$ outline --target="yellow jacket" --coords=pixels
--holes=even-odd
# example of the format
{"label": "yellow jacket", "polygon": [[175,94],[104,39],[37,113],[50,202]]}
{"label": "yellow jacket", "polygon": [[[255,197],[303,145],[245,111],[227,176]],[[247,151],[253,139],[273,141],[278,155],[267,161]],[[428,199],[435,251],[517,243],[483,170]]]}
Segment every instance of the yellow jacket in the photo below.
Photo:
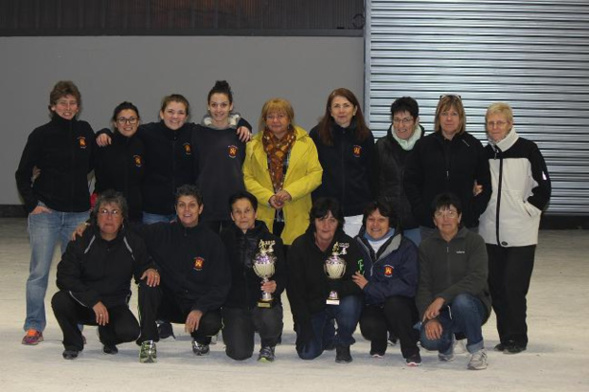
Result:
{"label": "yellow jacket", "polygon": [[[281,236],[285,245],[289,245],[299,236],[305,232],[309,224],[309,212],[312,205],[311,192],[321,184],[323,170],[318,159],[318,154],[314,143],[305,130],[295,126],[296,138],[290,153],[289,162],[284,182],[283,189],[291,195],[292,199],[283,206],[285,226]],[[245,160],[243,166],[244,180],[246,189],[256,197],[258,201],[257,219],[264,221],[272,233],[275,211],[269,204],[269,199],[275,194],[269,172],[267,155],[264,149],[262,139],[263,133],[259,131],[247,145]]]}

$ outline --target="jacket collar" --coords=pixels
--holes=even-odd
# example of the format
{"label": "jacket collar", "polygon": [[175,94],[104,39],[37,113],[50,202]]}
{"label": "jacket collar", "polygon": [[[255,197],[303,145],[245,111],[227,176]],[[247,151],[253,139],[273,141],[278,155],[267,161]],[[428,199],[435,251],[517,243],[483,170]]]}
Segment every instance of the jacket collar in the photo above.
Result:
{"label": "jacket collar", "polygon": [[519,136],[516,131],[514,126],[512,128],[505,138],[504,138],[498,142],[493,142],[493,141],[489,139],[489,143],[494,149],[498,149],[501,151],[505,151],[512,147],[516,142],[519,138]]}

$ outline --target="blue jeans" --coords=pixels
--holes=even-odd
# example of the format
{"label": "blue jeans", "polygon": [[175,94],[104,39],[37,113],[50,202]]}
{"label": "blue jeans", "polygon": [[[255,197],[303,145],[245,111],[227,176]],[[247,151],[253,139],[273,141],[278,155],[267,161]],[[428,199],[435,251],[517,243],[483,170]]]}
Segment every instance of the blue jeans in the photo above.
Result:
{"label": "blue jeans", "polygon": [[176,219],[176,214],[162,215],[158,214],[154,214],[143,211],[143,215],[142,222],[145,224],[149,224],[161,222],[165,222],[167,223],[172,221]]}
{"label": "blue jeans", "polygon": [[456,296],[452,302],[443,308],[438,317],[438,321],[442,324],[442,336],[436,340],[431,340],[426,337],[425,332],[425,327],[421,327],[421,343],[424,348],[431,351],[436,350],[442,353],[448,353],[452,349],[454,336],[455,333],[463,333],[467,339],[467,350],[472,353],[484,348],[482,332],[482,324],[485,319],[487,311],[483,303],[477,298],[469,294],[464,293]]}
{"label": "blue jeans", "polygon": [[53,210],[51,213],[29,214],[28,219],[28,228],[30,240],[31,251],[30,270],[26,285],[26,319],[24,325],[24,330],[32,329],[43,331],[46,326],[46,321],[44,300],[48,284],[48,279],[56,243],[61,240],[61,250],[63,254],[76,227],[88,218],[88,212],[62,212]]}
{"label": "blue jeans", "polygon": [[[311,316],[311,322],[314,334],[313,339],[300,349],[297,346],[297,353],[301,359],[313,359],[321,355],[325,348],[333,343],[337,346],[349,346],[356,342],[352,335],[356,328],[363,306],[363,301],[360,296],[352,295],[341,298],[339,305],[327,305],[325,309]],[[333,320],[337,321],[337,335],[334,327]],[[297,330],[302,326],[297,325]]]}

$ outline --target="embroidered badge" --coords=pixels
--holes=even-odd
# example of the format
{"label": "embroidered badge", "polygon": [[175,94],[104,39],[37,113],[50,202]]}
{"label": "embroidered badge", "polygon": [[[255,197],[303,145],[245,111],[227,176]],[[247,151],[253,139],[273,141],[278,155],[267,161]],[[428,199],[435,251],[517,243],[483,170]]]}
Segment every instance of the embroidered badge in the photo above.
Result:
{"label": "embroidered badge", "polygon": [[353,155],[357,158],[359,158],[361,155],[362,147],[358,145],[354,145],[353,148]]}
{"label": "embroidered badge", "polygon": [[85,137],[81,137],[83,136],[79,137],[78,138],[79,146],[81,149],[85,149],[87,147],[87,143]]}
{"label": "embroidered badge", "polygon": [[384,270],[384,275],[387,277],[391,277],[393,275],[394,267],[389,265],[385,265]]}
{"label": "embroidered badge", "polygon": [[203,267],[204,263],[204,259],[201,257],[196,257],[194,260],[194,265],[193,269],[197,271],[201,271]]}
{"label": "embroidered badge", "polygon": [[184,143],[184,145],[183,145],[186,155],[190,155],[192,154],[192,150],[191,145],[190,143]]}
{"label": "embroidered badge", "polygon": [[237,156],[238,148],[237,146],[233,145],[229,145],[228,148],[228,155],[230,158],[234,158]]}
{"label": "embroidered badge", "polygon": [[134,162],[136,167],[140,168],[142,165],[142,160],[141,156],[137,155],[135,155],[133,156]]}

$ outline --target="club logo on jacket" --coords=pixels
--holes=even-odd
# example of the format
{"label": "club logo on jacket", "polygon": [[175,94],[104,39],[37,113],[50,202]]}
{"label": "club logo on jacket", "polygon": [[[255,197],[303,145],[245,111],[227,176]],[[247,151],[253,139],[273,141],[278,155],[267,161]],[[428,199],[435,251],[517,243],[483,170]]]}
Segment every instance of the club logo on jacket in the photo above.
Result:
{"label": "club logo on jacket", "polygon": [[135,165],[135,166],[139,168],[142,167],[142,159],[140,155],[134,155],[133,158]]}
{"label": "club logo on jacket", "polygon": [[204,259],[201,257],[195,257],[194,260],[194,265],[193,269],[197,271],[201,271],[203,269],[204,263]]}
{"label": "club logo on jacket", "polygon": [[358,145],[354,145],[353,148],[353,155],[357,158],[359,158],[361,155],[362,147]]}
{"label": "club logo on jacket", "polygon": [[228,148],[228,156],[231,158],[236,158],[238,151],[238,147],[234,145],[229,145]]}
{"label": "club logo on jacket", "polygon": [[192,148],[190,143],[184,143],[183,145],[185,152],[186,155],[191,155],[192,153]]}
{"label": "club logo on jacket", "polygon": [[384,273],[385,277],[391,277],[393,275],[394,267],[390,265],[385,265],[384,269]]}
{"label": "club logo on jacket", "polygon": [[78,140],[79,146],[81,149],[85,149],[87,146],[86,138],[82,136],[81,136],[77,138]]}

